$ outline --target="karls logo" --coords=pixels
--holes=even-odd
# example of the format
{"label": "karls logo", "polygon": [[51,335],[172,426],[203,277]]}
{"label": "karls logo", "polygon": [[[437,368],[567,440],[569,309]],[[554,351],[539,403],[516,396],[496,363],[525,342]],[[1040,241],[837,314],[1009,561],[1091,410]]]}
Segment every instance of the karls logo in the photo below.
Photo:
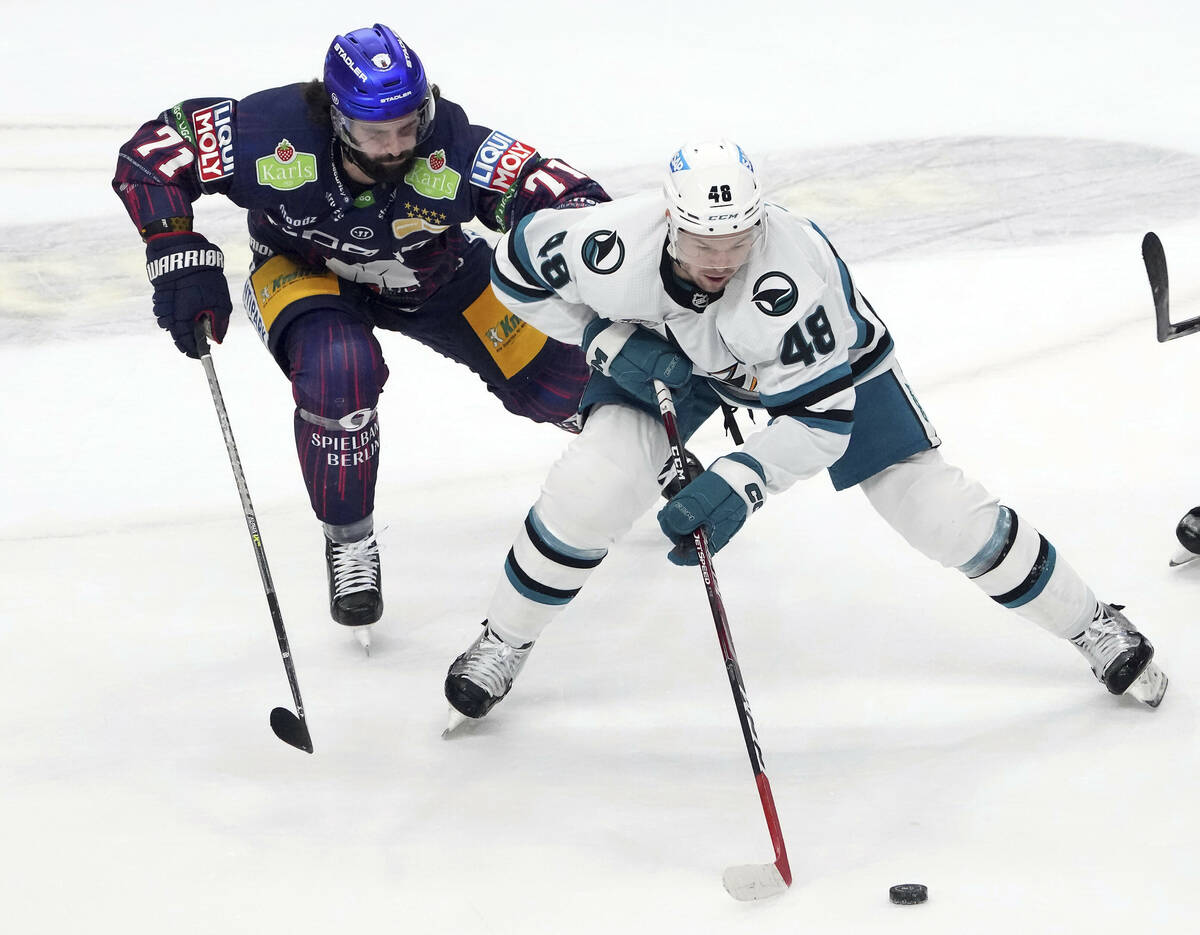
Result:
{"label": "karls logo", "polygon": [[452,199],[456,197],[461,179],[461,174],[448,165],[444,148],[440,149],[424,158],[416,160],[408,173],[404,176],[404,181],[420,194],[431,199]]}
{"label": "karls logo", "polygon": [[294,147],[287,139],[283,139],[277,145],[273,153],[256,159],[257,184],[281,191],[290,191],[317,179],[317,164],[315,155],[296,151]]}
{"label": "karls logo", "polygon": [[785,315],[795,308],[798,296],[797,288],[793,280],[783,272],[773,271],[760,277],[753,286],[752,301],[761,312],[773,317]]}
{"label": "karls logo", "polygon": [[196,144],[199,155],[198,175],[201,182],[213,182],[234,174],[233,119],[233,106],[231,101],[225,101],[192,113],[192,124],[195,128]]}
{"label": "karls logo", "polygon": [[625,247],[619,236],[612,230],[599,230],[590,234],[583,243],[581,250],[581,256],[588,269],[602,275],[611,274],[622,266],[625,255]]}
{"label": "karls logo", "polygon": [[344,50],[339,43],[335,43],[334,48],[335,51],[343,61],[348,68],[363,82],[367,82],[367,77],[364,73]]}
{"label": "karls logo", "polygon": [[470,177],[471,184],[504,193],[514,183],[521,169],[536,151],[532,147],[498,131],[493,131],[476,152]]}

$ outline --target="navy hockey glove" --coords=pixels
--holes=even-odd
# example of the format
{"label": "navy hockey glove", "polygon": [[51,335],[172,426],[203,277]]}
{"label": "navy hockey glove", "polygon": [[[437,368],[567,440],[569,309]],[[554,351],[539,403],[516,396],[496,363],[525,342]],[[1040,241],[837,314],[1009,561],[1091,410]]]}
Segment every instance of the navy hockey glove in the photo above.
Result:
{"label": "navy hockey glove", "polygon": [[214,340],[219,344],[226,334],[232,309],[228,286],[223,270],[224,262],[222,251],[198,233],[186,232],[159,235],[151,238],[146,244],[147,274],[154,288],[153,308],[159,327],[170,332],[177,347],[189,357],[199,358],[193,330],[195,323],[203,317],[210,318]]}
{"label": "navy hockey glove", "polygon": [[675,565],[697,565],[699,560],[690,535],[696,528],[705,527],[711,552],[715,554],[739,531],[748,515],[762,506],[765,472],[757,460],[741,451],[718,459],[704,472],[668,501],[656,517],[664,533],[676,543],[668,555],[669,560]]}
{"label": "navy hockey glove", "polygon": [[632,324],[596,318],[585,327],[582,345],[586,359],[593,369],[611,378],[632,395],[654,405],[656,399],[650,381],[657,379],[673,389],[681,388],[691,379],[692,365],[685,356],[656,334]]}

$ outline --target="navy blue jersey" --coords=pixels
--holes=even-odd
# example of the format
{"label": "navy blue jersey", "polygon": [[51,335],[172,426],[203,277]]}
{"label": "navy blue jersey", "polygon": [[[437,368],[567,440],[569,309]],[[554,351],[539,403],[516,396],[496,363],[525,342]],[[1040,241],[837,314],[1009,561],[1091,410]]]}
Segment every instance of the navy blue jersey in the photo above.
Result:
{"label": "navy blue jersey", "polygon": [[192,216],[192,203],[203,194],[221,194],[247,210],[251,247],[260,257],[285,253],[310,266],[327,268],[346,280],[365,284],[398,308],[415,309],[454,275],[469,244],[461,225],[475,218],[492,230],[505,232],[522,217],[540,208],[609,200],[598,183],[559,159],[543,157],[532,147],[498,130],[470,123],[463,109],[445,98],[439,99],[432,134],[417,148],[415,163],[400,184],[381,183],[366,189],[348,179],[342,165],[340,146],[328,121],[309,114],[303,83],[254,93],[243,99],[199,98],[186,100],[143,125],[121,149],[113,185],[139,231],[154,230],[155,222]]}

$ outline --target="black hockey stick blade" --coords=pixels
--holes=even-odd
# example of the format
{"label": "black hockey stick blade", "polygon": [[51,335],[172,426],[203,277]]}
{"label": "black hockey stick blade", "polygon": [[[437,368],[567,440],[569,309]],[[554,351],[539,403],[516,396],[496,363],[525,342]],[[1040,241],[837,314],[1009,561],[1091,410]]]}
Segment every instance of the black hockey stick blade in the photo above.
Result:
{"label": "black hockey stick blade", "polygon": [[1142,254],[1152,292],[1155,308],[1157,341],[1163,343],[1193,333],[1200,329],[1200,315],[1173,325],[1170,320],[1169,297],[1169,281],[1164,249],[1160,240],[1155,233],[1149,232],[1143,237]]}
{"label": "black hockey stick blade", "polygon": [[291,711],[282,707],[276,707],[270,713],[270,724],[276,736],[287,744],[311,754],[313,753],[313,747],[308,728],[304,720],[298,717]]}

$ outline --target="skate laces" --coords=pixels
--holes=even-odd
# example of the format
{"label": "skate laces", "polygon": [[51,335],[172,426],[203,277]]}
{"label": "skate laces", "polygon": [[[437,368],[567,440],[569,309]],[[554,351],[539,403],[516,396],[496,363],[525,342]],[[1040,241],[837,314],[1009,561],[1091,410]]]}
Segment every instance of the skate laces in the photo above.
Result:
{"label": "skate laces", "polygon": [[1139,646],[1143,638],[1121,612],[1122,606],[1099,603],[1096,615],[1082,633],[1070,641],[1089,658],[1097,675],[1101,675],[1108,666],[1123,653]]}
{"label": "skate laces", "polygon": [[335,599],[354,592],[378,589],[379,567],[379,547],[375,532],[362,539],[348,543],[331,542],[330,561],[333,577],[333,595]]}
{"label": "skate laces", "polygon": [[451,675],[462,675],[468,677],[470,681],[484,689],[493,697],[501,697],[507,692],[529,653],[533,643],[520,647],[512,647],[486,627],[485,632],[458,663],[452,667]]}

